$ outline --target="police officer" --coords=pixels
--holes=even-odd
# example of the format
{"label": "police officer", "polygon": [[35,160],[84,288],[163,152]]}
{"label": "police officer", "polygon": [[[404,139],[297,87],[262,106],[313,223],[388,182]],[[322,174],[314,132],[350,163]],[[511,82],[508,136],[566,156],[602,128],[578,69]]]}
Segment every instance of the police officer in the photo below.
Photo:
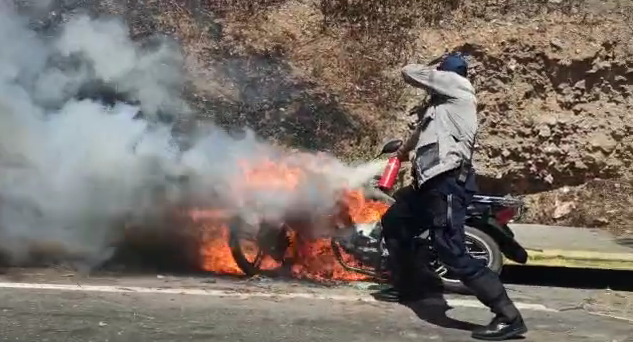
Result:
{"label": "police officer", "polygon": [[487,326],[476,329],[472,332],[473,338],[485,340],[505,340],[527,333],[527,328],[520,313],[507,294],[497,274],[487,268],[484,261],[472,258],[466,251],[464,226],[466,209],[477,190],[474,173],[471,162],[476,132],[478,128],[475,89],[467,78],[468,68],[467,63],[460,54],[451,54],[442,59],[439,66],[407,65],[402,70],[403,79],[410,85],[425,89],[431,96],[430,103],[420,112],[420,119],[413,134],[398,152],[401,161],[408,159],[409,152],[415,150],[413,184],[398,193],[394,204],[383,216],[382,221],[385,237],[390,256],[389,261],[394,287],[375,295],[384,300],[394,300],[405,302],[445,303],[441,279],[429,266],[430,252],[414,248],[413,237],[421,233],[421,229],[428,229],[433,236],[434,248],[441,262],[469,288],[475,293],[476,297],[496,315]]}

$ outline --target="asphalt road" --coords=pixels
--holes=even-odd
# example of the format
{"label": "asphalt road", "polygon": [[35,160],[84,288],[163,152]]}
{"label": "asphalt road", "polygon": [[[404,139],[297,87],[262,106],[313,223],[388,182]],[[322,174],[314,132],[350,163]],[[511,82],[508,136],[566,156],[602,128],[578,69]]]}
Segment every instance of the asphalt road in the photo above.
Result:
{"label": "asphalt road", "polygon": [[[240,279],[155,276],[126,276],[105,274],[100,276],[80,277],[72,273],[49,270],[18,270],[0,277],[0,341],[82,341],[243,341],[247,342],[278,341],[430,341],[461,342],[470,340],[468,329],[474,324],[485,324],[490,318],[490,313],[470,297],[448,296],[453,309],[447,313],[451,319],[426,321],[420,317],[429,316],[422,308],[412,309],[395,304],[375,302],[368,294],[367,283],[348,286],[325,287],[306,283]],[[525,341],[624,342],[633,340],[633,293],[591,289],[584,290],[548,287],[510,285],[510,294],[519,303],[530,329]]]}

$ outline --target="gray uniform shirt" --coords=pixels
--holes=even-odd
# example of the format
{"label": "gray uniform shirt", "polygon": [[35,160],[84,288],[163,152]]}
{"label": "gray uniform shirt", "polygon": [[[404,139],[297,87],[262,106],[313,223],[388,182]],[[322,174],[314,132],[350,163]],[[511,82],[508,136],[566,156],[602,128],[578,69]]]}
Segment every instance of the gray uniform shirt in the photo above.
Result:
{"label": "gray uniform shirt", "polygon": [[478,122],[476,112],[477,103],[474,88],[469,80],[455,73],[437,70],[435,67],[413,64],[405,66],[402,70],[402,74],[406,82],[413,86],[425,89],[440,99],[428,107],[421,119],[411,140],[407,142],[407,146],[416,146],[415,166],[418,184],[419,185],[442,173],[459,167],[463,161],[469,161],[472,157],[475,136],[478,128]]}

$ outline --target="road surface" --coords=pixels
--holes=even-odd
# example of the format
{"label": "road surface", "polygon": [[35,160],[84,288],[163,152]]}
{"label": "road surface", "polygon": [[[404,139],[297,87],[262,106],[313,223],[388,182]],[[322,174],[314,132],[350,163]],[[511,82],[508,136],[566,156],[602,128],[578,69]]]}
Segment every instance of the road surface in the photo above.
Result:
{"label": "road surface", "polygon": [[[414,310],[397,304],[376,302],[369,295],[368,284],[328,287],[307,283],[206,277],[144,276],[127,276],[104,274],[99,276],[81,277],[75,274],[51,270],[14,270],[0,277],[0,310],[3,318],[0,322],[0,341],[55,342],[60,341],[132,341],[136,342],[181,341],[233,341],[255,342],[270,341],[314,342],[428,341],[461,342],[470,340],[468,329],[474,324],[485,324],[490,318],[489,312],[470,297],[448,296],[453,309],[448,312],[449,319],[433,320],[420,309]],[[510,294],[519,303],[530,329],[525,341],[618,342],[633,341],[633,293],[604,290],[586,290],[510,285]]]}

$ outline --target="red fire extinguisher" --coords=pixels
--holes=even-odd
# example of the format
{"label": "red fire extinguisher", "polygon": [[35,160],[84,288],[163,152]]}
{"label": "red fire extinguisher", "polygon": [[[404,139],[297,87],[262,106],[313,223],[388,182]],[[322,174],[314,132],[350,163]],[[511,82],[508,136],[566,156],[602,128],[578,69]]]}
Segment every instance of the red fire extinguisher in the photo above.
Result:
{"label": "red fire extinguisher", "polygon": [[378,188],[384,191],[388,191],[392,189],[395,183],[401,164],[401,163],[398,157],[391,157],[388,161],[388,163],[378,183]]}

